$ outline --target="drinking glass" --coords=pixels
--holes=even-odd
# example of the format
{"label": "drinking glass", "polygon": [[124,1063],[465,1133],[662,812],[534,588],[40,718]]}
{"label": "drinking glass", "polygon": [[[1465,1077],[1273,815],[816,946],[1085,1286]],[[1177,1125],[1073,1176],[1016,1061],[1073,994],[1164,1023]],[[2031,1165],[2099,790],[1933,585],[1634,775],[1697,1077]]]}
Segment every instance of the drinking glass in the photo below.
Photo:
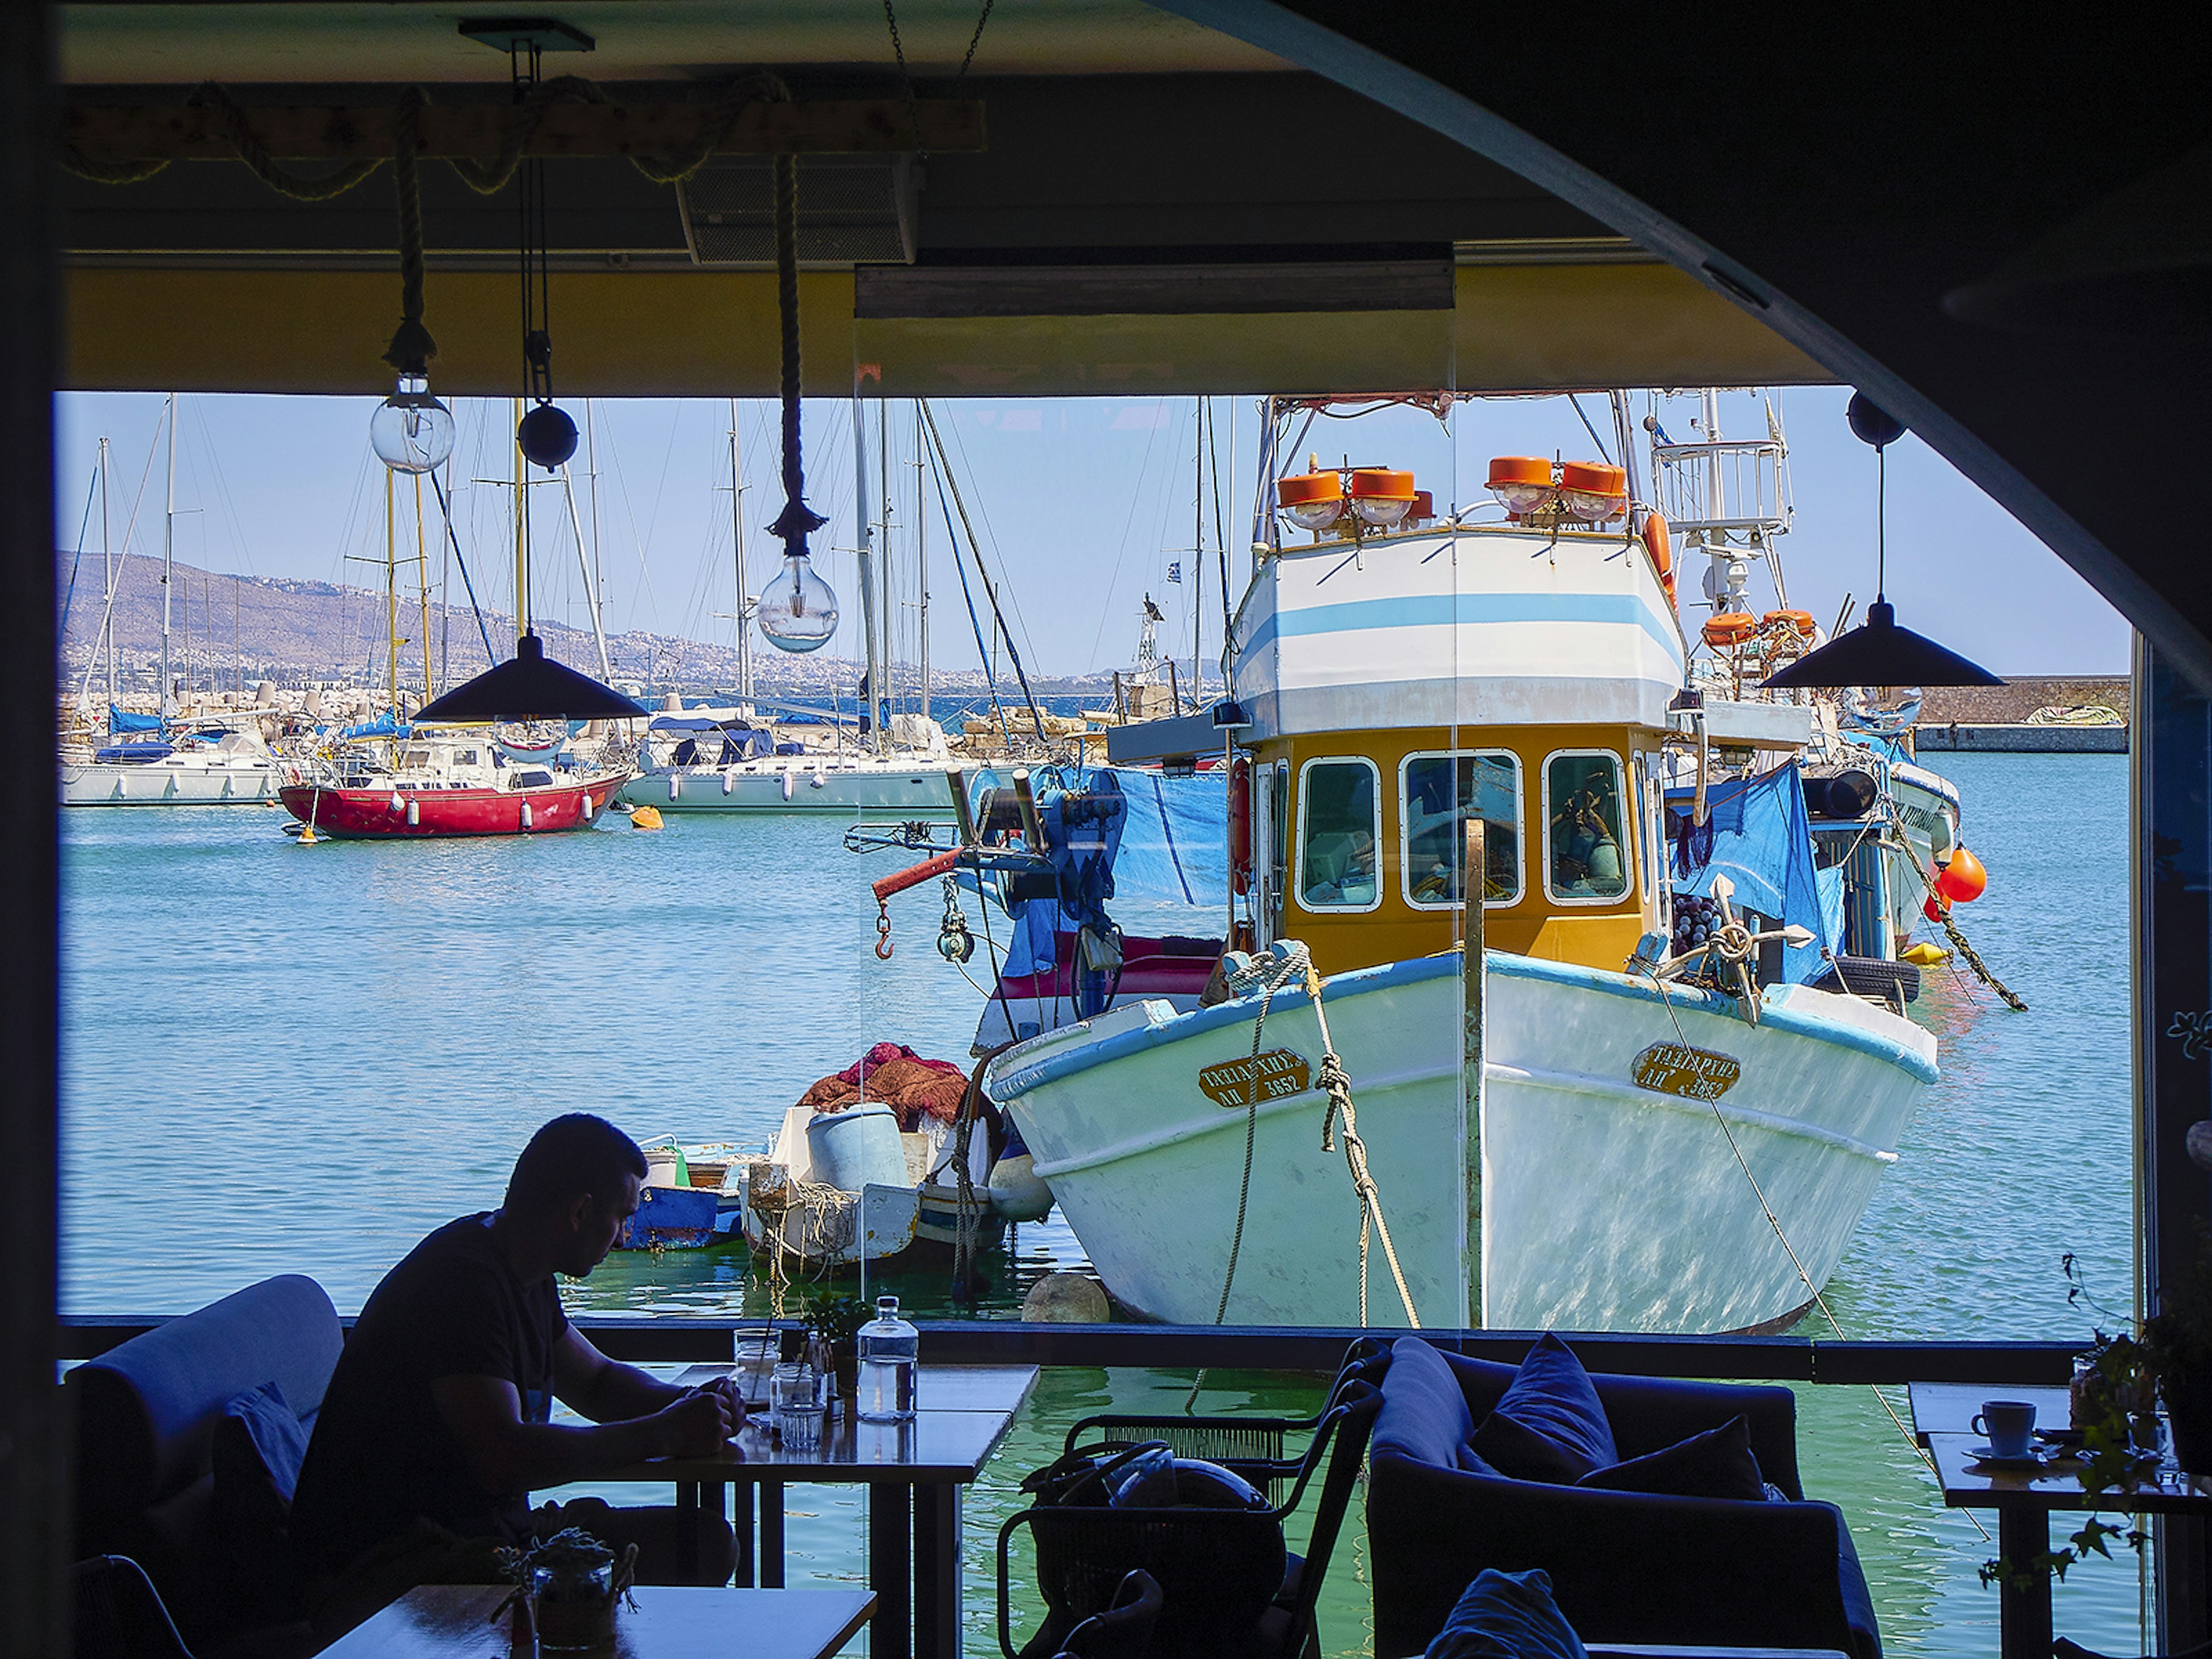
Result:
{"label": "drinking glass", "polygon": [[812,1451],[819,1448],[823,1418],[821,1377],[809,1366],[801,1363],[786,1363],[776,1365],[771,1379],[771,1406],[778,1437],[784,1449],[798,1452]]}

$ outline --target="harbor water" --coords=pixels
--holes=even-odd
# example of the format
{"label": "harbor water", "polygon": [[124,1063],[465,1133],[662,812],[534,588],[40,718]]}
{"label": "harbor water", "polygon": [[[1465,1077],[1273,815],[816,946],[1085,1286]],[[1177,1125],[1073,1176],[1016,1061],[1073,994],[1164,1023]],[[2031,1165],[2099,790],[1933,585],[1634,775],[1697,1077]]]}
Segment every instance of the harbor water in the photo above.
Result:
{"label": "harbor water", "polygon": [[[657,835],[613,820],[592,833],[473,842],[293,844],[275,810],[212,808],[64,813],[64,1307],[75,1315],[181,1312],[276,1271],[311,1273],[349,1312],[425,1231],[459,1213],[495,1206],[515,1152],[538,1122],[572,1109],[603,1112],[635,1134],[762,1145],[807,1085],[886,1039],[964,1063],[982,996],[932,948],[942,906],[933,884],[893,900],[895,956],[879,961],[868,883],[904,860],[845,852],[834,821],[673,814]],[[1942,1067],[1825,1298],[1850,1338],[2087,1338],[2094,1317],[2068,1304],[2059,1259],[2070,1252],[2117,1320],[2126,1317],[2131,1269],[2126,762],[2123,757],[1956,754],[1934,759],[1965,797],[1963,837],[1991,872],[1988,896],[1958,915],[1985,959],[2030,1005],[2020,1015],[1949,964],[1929,970],[1914,1015],[1939,1036]],[[1929,1475],[1872,1389],[1798,1389],[1805,1488],[1845,1508],[1893,1655],[1994,1652],[1997,1606],[1975,1571],[1995,1550],[1963,1512],[1944,1510]],[[1049,1460],[1074,1417],[1103,1409],[1180,1409],[1188,1372],[1053,1370],[967,1507],[968,1651],[991,1651],[993,1543],[1021,1474]],[[736,1247],[617,1255],[563,1294],[571,1310],[769,1313],[781,1292]],[[2059,1632],[2111,1652],[2140,1641],[2138,1563],[2123,1550],[2119,1562],[2072,1570],[2056,1594]],[[860,1488],[793,1489],[790,1583],[860,1577]],[[1056,1216],[1017,1227],[988,1258],[981,1316],[1010,1318],[1041,1273],[1082,1264],[1082,1249]],[[1364,1538],[1355,1526],[1340,1544],[1322,1609],[1327,1652],[1365,1651]],[[1317,1380],[1212,1372],[1200,1409],[1311,1410]],[[921,1322],[951,1316],[946,1273],[935,1267],[871,1275]],[[1799,1334],[1833,1334],[1817,1310]]]}

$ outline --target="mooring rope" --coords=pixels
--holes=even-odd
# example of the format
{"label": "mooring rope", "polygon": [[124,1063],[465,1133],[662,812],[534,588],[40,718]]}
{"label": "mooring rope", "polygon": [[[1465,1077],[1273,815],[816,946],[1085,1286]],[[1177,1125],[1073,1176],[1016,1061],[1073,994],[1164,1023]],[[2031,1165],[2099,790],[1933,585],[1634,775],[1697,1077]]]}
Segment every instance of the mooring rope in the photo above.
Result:
{"label": "mooring rope", "polygon": [[1950,917],[1948,904],[1935,890],[1933,884],[1899,826],[1899,842],[1926,889],[1929,897],[1936,901],[1936,919],[1960,953],[1984,982],[1996,992],[2008,1006],[2017,1012],[2028,1012],[2027,1005],[1990,971]]}

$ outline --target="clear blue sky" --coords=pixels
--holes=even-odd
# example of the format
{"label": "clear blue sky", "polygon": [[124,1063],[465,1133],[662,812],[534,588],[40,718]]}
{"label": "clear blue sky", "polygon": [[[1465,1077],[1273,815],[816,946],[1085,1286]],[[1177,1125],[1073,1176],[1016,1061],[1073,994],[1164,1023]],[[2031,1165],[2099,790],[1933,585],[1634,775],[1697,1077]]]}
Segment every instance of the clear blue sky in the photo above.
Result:
{"label": "clear blue sky", "polygon": [[[945,401],[933,405],[988,565],[1033,672],[1067,675],[1114,668],[1132,657],[1141,595],[1151,591],[1170,616],[1162,644],[1188,661],[1191,649],[1194,404],[1189,398]],[[176,557],[219,571],[375,585],[381,574],[355,559],[383,557],[383,476],[366,443],[371,398],[187,396],[179,428]],[[2129,660],[2126,623],[2070,569],[1916,437],[1890,451],[1888,591],[1902,621],[2002,672],[2124,672]],[[596,403],[598,538],[611,626],[727,641],[732,594],[729,404],[707,399]],[[1849,592],[1862,607],[1875,587],[1875,458],[1844,425],[1845,389],[1801,387],[1773,395],[1790,442],[1797,520],[1781,544],[1792,603],[1829,623]],[[1440,503],[1482,500],[1487,457],[1502,452],[1595,459],[1592,441],[1564,398],[1463,404],[1447,434],[1431,416],[1401,410],[1318,424],[1302,449],[1362,463],[1411,465]],[[163,477],[155,436],[162,399],[151,395],[68,394],[59,398],[57,515],[62,547],[75,548],[100,435],[111,439],[112,533],[119,544],[137,501],[131,552],[160,555]],[[513,604],[507,489],[472,480],[510,475],[507,403],[468,400],[458,407],[456,529],[482,599],[504,611]],[[849,404],[822,400],[806,406],[810,497],[834,522],[817,539],[846,622],[834,650],[857,656],[852,548],[854,451]],[[533,489],[533,611],[586,626],[576,547],[558,487]],[[1214,400],[1232,586],[1241,590],[1251,527],[1256,406],[1250,398]],[[749,568],[756,592],[775,570],[775,547],[763,528],[779,511],[771,404],[740,404]],[[927,502],[933,660],[957,669],[976,658],[933,485]],[[890,404],[895,559],[902,638],[912,640],[915,451],[910,404]],[[1219,611],[1211,492],[1206,501],[1206,653],[1218,655]],[[1732,393],[1723,404],[1723,434],[1752,436],[1765,425],[1759,403]],[[1671,436],[1688,441],[1692,400],[1661,405]],[[594,508],[580,448],[576,506],[588,545]],[[1608,450],[1614,440],[1604,398],[1582,401]],[[402,486],[403,541],[411,535],[413,498]],[[88,556],[100,546],[97,515],[85,536]],[[1173,561],[1183,564],[1183,586],[1164,580]]]}

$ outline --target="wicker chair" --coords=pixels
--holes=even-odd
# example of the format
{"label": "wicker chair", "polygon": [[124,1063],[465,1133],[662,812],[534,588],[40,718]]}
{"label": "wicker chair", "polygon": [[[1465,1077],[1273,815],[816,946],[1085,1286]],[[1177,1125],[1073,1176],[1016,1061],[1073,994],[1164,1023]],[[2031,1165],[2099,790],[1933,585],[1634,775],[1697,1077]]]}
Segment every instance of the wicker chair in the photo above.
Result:
{"label": "wicker chair", "polygon": [[76,1620],[74,1650],[76,1659],[193,1659],[149,1578],[136,1562],[125,1557],[105,1554],[78,1562],[74,1568]]}

